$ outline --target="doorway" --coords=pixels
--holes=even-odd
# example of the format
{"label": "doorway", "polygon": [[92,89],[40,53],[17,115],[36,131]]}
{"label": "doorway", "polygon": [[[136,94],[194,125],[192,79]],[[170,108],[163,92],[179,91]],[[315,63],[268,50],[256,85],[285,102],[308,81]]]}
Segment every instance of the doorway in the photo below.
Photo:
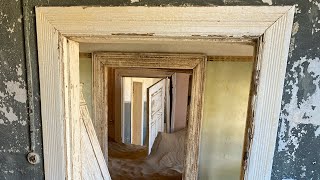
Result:
{"label": "doorway", "polygon": [[[183,170],[183,165],[185,157],[185,138],[187,130],[187,115],[189,111],[191,88],[190,82],[192,77],[191,73],[182,73],[178,70],[162,69],[131,69],[122,68],[120,73],[120,69],[115,69],[115,74],[120,77],[121,90],[121,118],[122,142],[117,142],[109,137],[108,147],[109,167],[110,174],[113,179],[181,179]],[[131,73],[141,77],[133,77],[123,76],[122,72]],[[109,125],[109,135],[112,135],[110,127],[115,127]],[[178,97],[176,91],[180,92]],[[118,101],[112,104],[118,104]],[[114,95],[110,94],[111,98]]]}
{"label": "doorway", "polygon": [[[193,92],[202,87],[203,81],[199,81],[196,77],[204,72],[194,72],[198,68],[204,68],[205,63],[205,56],[198,54],[177,54],[155,53],[126,53],[98,52],[93,54],[94,73],[95,85],[101,88],[94,90],[94,98],[102,97],[108,104],[102,104],[100,100],[93,101],[100,104],[95,109],[99,108],[102,114],[94,117],[108,117],[108,125],[114,122],[114,126],[103,126],[101,133],[106,135],[106,131],[110,129],[108,135],[112,136],[110,127],[115,127],[114,141],[118,143],[123,143],[123,122],[121,117],[122,113],[121,108],[122,104],[120,99],[122,90],[121,86],[123,81],[122,77],[138,77],[163,78],[147,89],[147,104],[148,124],[147,138],[148,156],[146,160],[161,158],[154,152],[162,148],[162,152],[173,157],[174,153],[181,156],[178,162],[169,164],[163,163],[153,163],[148,168],[152,167],[152,171],[148,173],[153,175],[158,174],[161,176],[165,175],[166,177],[174,172],[180,179],[184,170],[185,152],[186,144],[182,140],[179,147],[172,146],[168,149],[160,147],[154,149],[155,145],[163,144],[163,141],[157,141],[160,132],[170,131],[173,136],[174,130],[186,130],[179,136],[186,136],[186,132],[195,127],[191,122],[187,124],[187,113],[191,112],[194,105],[191,101],[199,98],[202,93]],[[112,153],[105,153],[112,150],[108,147],[104,152],[106,160],[110,161],[109,155]],[[186,103],[184,104],[184,119],[178,119],[181,114],[182,102]],[[165,100],[168,96],[166,93],[172,91],[174,94],[169,96],[175,101]],[[164,104],[172,104],[172,111]],[[171,81],[174,85],[171,91],[169,82]],[[194,84],[198,84],[198,86],[189,86],[190,81]],[[181,86],[181,80],[185,81],[185,87]],[[181,93],[176,92],[180,92],[185,91],[184,96],[181,97]],[[167,115],[169,123],[165,124]],[[169,168],[176,168],[180,167],[173,171]],[[165,109],[171,113],[164,113]],[[108,143],[104,139],[101,143]],[[115,172],[121,172],[123,168]],[[101,96],[96,93],[102,92]],[[181,73],[187,74],[183,77]],[[153,62],[157,62],[157,67]],[[179,152],[174,150],[179,148]],[[114,163],[108,165],[111,167]],[[169,169],[171,173],[167,174]],[[180,124],[175,122],[181,121]],[[190,108],[189,112],[186,108]],[[113,169],[109,169],[111,173]],[[176,93],[179,96],[175,97]],[[166,65],[167,62],[171,62]],[[191,119],[189,115],[188,119]],[[99,137],[99,131],[97,133]]]}
{"label": "doorway", "polygon": [[[254,77],[254,97],[250,103],[250,113],[255,124],[254,129],[258,133],[252,134],[252,128],[249,134],[250,148],[245,156],[244,174],[246,179],[262,179],[270,177],[273,153],[277,128],[283,83],[294,11],[294,7],[162,7],[52,7],[36,7],[38,49],[41,96],[41,108],[43,131],[45,171],[47,178],[58,179],[83,177],[85,174],[80,170],[82,161],[79,161],[79,143],[76,138],[79,131],[78,127],[79,89],[78,66],[79,42],[94,43],[103,43],[122,40],[127,41],[137,40],[145,42],[150,41],[162,43],[162,41],[167,40],[176,42],[187,41],[191,44],[197,41],[201,43],[210,41],[241,42],[248,40],[254,40],[258,42],[257,55],[257,64],[254,68],[257,73]],[[196,179],[198,172],[199,133],[200,127],[197,122],[202,122],[202,97],[192,96],[191,104],[190,123],[195,124],[188,131],[188,139],[184,175],[184,179]],[[202,83],[193,85],[192,91],[194,95],[202,94]],[[189,67],[196,73],[202,72],[203,65]],[[193,77],[193,80],[201,80],[205,76]],[[102,96],[97,96],[103,102]],[[99,121],[94,123],[99,125]]]}

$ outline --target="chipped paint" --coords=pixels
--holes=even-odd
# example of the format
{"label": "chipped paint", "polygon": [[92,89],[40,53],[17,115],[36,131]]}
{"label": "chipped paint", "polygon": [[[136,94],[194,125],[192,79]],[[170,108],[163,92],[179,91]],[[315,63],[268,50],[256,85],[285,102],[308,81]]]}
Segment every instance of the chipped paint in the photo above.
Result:
{"label": "chipped paint", "polygon": [[16,101],[23,103],[26,103],[27,97],[26,93],[26,89],[24,88],[20,88],[25,86],[23,85],[19,82],[13,81],[9,81],[4,83],[6,86],[6,91],[10,94],[8,95],[12,95]]}
{"label": "chipped paint", "polygon": [[[36,131],[37,136],[36,150],[40,152],[42,147],[41,138],[40,103],[39,79],[37,69],[37,59],[34,11],[34,6],[69,6],[74,5],[93,6],[118,6],[131,5],[154,6],[204,6],[227,5],[291,5],[296,4],[296,16],[293,28],[283,99],[278,132],[277,142],[271,180],[320,179],[320,154],[316,152],[320,146],[320,125],[319,121],[320,107],[319,87],[320,65],[319,59],[320,55],[320,23],[319,14],[320,4],[319,0],[298,0],[294,1],[278,0],[111,0],[107,1],[101,0],[85,0],[81,1],[67,0],[63,1],[55,0],[16,0],[14,1],[0,1],[0,43],[0,69],[0,147],[0,162],[6,162],[0,164],[0,179],[44,179],[43,170],[43,162],[38,165],[30,165],[26,160],[26,155],[29,150],[29,140],[28,119],[29,115],[27,109],[27,89],[25,56],[29,57],[32,71],[28,72],[33,83],[27,88],[33,88],[34,102],[34,108],[32,112],[36,125]],[[30,54],[25,54],[23,45],[25,41],[24,37],[29,38],[31,42],[26,47]],[[23,24],[28,28],[23,37]],[[28,23],[21,23],[25,17]],[[25,15],[23,16],[21,9],[25,10]]]}
{"label": "chipped paint", "polygon": [[[9,123],[11,123],[15,121],[18,121],[18,116],[13,112],[13,108],[11,107],[8,108],[4,107],[0,107],[0,113],[1,111],[8,122],[9,120]],[[5,122],[5,121],[6,120],[2,119],[4,125]]]}
{"label": "chipped paint", "polygon": [[[316,125],[320,125],[320,108],[319,104],[320,96],[320,86],[317,85],[320,81],[320,76],[315,73],[320,71],[319,67],[320,63],[320,59],[317,57],[314,59],[309,59],[305,56],[300,58],[300,60],[295,62],[290,70],[293,72],[292,76],[293,80],[291,82],[287,82],[293,87],[287,90],[290,95],[291,93],[291,98],[290,102],[284,105],[284,109],[286,109],[286,113],[282,113],[281,116],[282,119],[290,119],[290,123],[292,123],[290,127],[294,127],[295,124],[303,123],[308,124],[310,123]],[[299,77],[299,82],[295,83],[298,77]],[[297,111],[298,108],[301,111]]]}

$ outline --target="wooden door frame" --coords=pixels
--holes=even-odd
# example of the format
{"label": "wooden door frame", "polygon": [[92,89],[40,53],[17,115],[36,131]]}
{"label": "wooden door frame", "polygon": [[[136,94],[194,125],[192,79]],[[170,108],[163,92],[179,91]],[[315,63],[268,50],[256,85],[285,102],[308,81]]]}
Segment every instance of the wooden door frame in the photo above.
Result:
{"label": "wooden door frame", "polygon": [[[244,160],[243,178],[252,180],[259,179],[270,179],[280,111],[285,73],[294,14],[294,6],[223,6],[219,7],[36,7],[36,19],[41,106],[43,140],[44,170],[46,179],[79,179],[80,174],[79,167],[79,149],[75,147],[80,143],[75,141],[75,137],[78,136],[79,116],[78,110],[74,111],[79,105],[79,86],[80,86],[77,62],[79,57],[79,43],[105,43],[121,39],[130,42],[144,42],[168,40],[173,41],[187,41],[191,43],[197,41],[234,42],[246,42],[258,39],[257,57],[254,78],[254,90],[250,105],[251,111],[249,115],[254,123],[248,128],[247,153]],[[198,149],[200,125],[188,134],[187,142],[195,142],[196,146],[189,146],[187,153],[188,160],[185,164],[184,179],[198,179]],[[204,77],[196,77],[195,81],[202,81]],[[194,72],[201,71],[199,66]],[[199,101],[196,107],[203,102]],[[201,120],[202,113],[198,116]]]}
{"label": "wooden door frame", "polygon": [[[115,116],[114,119],[121,119],[121,124],[119,121],[115,121],[115,140],[118,142],[123,142],[124,138],[123,130],[122,125],[123,127],[122,116],[122,112],[121,114],[122,109],[121,104],[123,104],[118,102],[122,102],[121,97],[122,83],[121,79],[124,77],[131,77],[152,78],[164,78],[169,77],[176,72],[178,72],[192,74],[192,70],[174,69],[151,69],[145,68],[142,72],[140,68],[114,68],[114,75],[113,82],[110,84],[114,83],[114,87],[115,91],[111,92],[111,96],[115,99],[111,102],[115,104],[115,108],[110,110],[112,111],[113,110]],[[93,71],[93,77],[97,77],[96,71]],[[93,94],[95,94],[95,89],[93,89]],[[110,102],[109,100],[108,103]]]}
{"label": "wooden door frame", "polygon": [[[198,132],[202,116],[202,104],[204,76],[206,60],[206,56],[202,54],[189,54],[145,53],[128,53],[106,52],[95,52],[93,55],[93,70],[94,74],[93,93],[93,97],[100,99],[108,99],[107,84],[108,68],[123,68],[117,72],[121,74],[121,76],[114,75],[118,86],[119,86],[119,77],[129,75],[135,75],[145,77],[153,73],[152,77],[166,77],[176,71],[192,72],[193,76],[194,87],[191,92],[192,96],[190,110],[190,117],[188,129],[189,138],[193,143],[187,143],[186,152],[187,156],[186,159],[190,162],[194,163],[193,160],[198,161],[198,159],[194,159],[194,153],[199,153],[189,149],[199,149],[193,145],[199,146],[199,139]],[[107,130],[108,110],[108,102],[94,100],[95,124],[97,125],[96,132],[99,140],[106,159],[108,159],[107,144],[108,135]],[[116,134],[121,134],[117,131],[121,130],[121,123],[115,120]],[[120,115],[119,109],[122,107],[116,106],[116,115]],[[116,136],[116,140],[121,140],[121,137]],[[124,68],[128,69],[131,68],[136,68],[126,71]],[[147,69],[142,71],[141,68]],[[119,96],[118,92],[115,97]]]}

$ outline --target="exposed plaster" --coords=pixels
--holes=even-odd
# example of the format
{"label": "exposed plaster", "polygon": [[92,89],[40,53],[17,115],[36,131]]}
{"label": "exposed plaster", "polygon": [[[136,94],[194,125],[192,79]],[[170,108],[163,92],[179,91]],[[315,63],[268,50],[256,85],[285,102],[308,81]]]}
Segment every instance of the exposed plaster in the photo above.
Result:
{"label": "exposed plaster", "polygon": [[262,0],[263,2],[269,4],[267,5],[272,5],[272,0]]}
{"label": "exposed plaster", "polygon": [[[11,123],[15,121],[18,121],[18,116],[13,112],[13,108],[11,107],[5,108],[7,107],[0,107],[0,113],[2,112],[7,120],[8,121]],[[1,124],[4,124],[6,120],[2,119],[3,123]]]}
{"label": "exposed plaster", "polygon": [[4,83],[6,86],[6,90],[9,94],[10,95],[14,96],[14,99],[19,102],[24,103],[26,103],[27,97],[26,90],[20,82],[13,81],[9,81]]}
{"label": "exposed plaster", "polygon": [[[320,76],[317,74],[320,74],[320,70],[319,63],[320,65],[320,60],[317,56],[315,59],[309,59],[305,56],[301,57],[299,61],[296,61],[290,71],[294,72],[292,76],[293,80],[289,83],[292,88],[287,90],[291,94],[291,98],[290,103],[283,105],[286,112],[281,114],[281,119],[286,119],[290,120],[293,124],[292,125],[301,123],[306,124],[310,123],[316,125],[320,125],[320,108],[319,104],[320,96],[320,86],[319,88]],[[296,110],[299,109],[299,111]]]}

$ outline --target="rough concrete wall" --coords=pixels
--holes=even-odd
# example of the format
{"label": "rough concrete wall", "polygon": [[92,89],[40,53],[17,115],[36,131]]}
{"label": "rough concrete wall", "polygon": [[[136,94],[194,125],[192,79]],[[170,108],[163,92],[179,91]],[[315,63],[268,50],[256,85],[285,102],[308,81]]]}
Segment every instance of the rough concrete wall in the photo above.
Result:
{"label": "rough concrete wall", "polygon": [[[22,10],[20,1],[0,1],[0,179],[41,179],[43,176],[42,163],[35,165],[30,165],[27,160],[26,156],[30,149],[29,123],[28,114],[26,70],[24,44]],[[37,125],[36,150],[41,153],[41,149],[42,145],[41,140],[38,134],[41,134],[41,130],[39,126],[40,121],[37,118]],[[37,108],[37,112],[39,112],[39,108]]]}
{"label": "rough concrete wall", "polygon": [[[277,141],[274,159],[273,168],[272,179],[320,179],[320,152],[319,154],[320,143],[320,67],[320,1],[306,1],[301,0],[297,1],[291,1],[298,3],[294,23],[287,69],[284,92],[282,103],[282,109],[280,117]],[[275,1],[275,5],[289,3],[286,1]]]}
{"label": "rough concrete wall", "polygon": [[[1,0],[0,5],[0,122],[0,179],[44,179],[42,163],[34,166],[27,163],[26,156],[29,150],[29,118],[35,120],[36,126],[36,151],[41,153],[41,139],[39,95],[39,80],[38,75],[34,7],[41,6],[97,5],[106,6],[140,5],[159,6],[200,6],[223,5],[290,5],[297,4],[297,8],[286,77],[278,135],[273,167],[272,179],[320,179],[320,155],[318,151],[320,144],[319,128],[320,122],[320,49],[320,39],[319,0],[201,0],[144,0],[131,4],[131,0],[15,0]],[[28,67],[31,71],[26,79],[26,62],[31,62]],[[27,95],[34,105],[29,107],[30,113],[27,108],[28,104]],[[27,30],[23,37],[23,19],[27,20],[24,26]],[[26,12],[22,17],[22,9]],[[26,47],[24,52],[24,42]],[[26,61],[26,57],[31,61]]]}

